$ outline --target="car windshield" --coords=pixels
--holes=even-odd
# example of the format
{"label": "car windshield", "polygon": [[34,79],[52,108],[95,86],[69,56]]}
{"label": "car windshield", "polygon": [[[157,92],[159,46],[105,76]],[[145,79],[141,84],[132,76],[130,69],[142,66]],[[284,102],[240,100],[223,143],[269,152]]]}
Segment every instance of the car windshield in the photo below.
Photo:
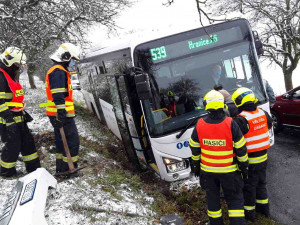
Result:
{"label": "car windshield", "polygon": [[[201,53],[188,55],[175,59],[151,65],[151,69],[146,70],[149,73],[153,97],[152,99],[143,101],[144,108],[149,130],[151,136],[158,136],[177,131],[185,127],[193,118],[203,116],[206,112],[203,106],[203,98],[207,92],[215,88],[222,88],[226,90],[231,94],[239,87],[247,87],[253,90],[260,103],[266,102],[266,98],[263,89],[258,68],[250,42],[246,41],[241,42]],[[233,104],[229,98],[226,100],[228,104]]]}

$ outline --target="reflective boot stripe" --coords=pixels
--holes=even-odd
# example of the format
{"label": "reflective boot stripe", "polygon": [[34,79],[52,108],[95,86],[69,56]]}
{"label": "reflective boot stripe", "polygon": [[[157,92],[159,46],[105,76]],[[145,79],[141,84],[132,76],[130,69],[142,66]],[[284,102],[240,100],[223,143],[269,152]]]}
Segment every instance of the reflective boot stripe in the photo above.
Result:
{"label": "reflective boot stripe", "polygon": [[24,156],[22,156],[24,162],[32,161],[33,160],[38,158],[38,156],[37,152],[34,153],[30,155]]}
{"label": "reflective boot stripe", "polygon": [[228,210],[229,217],[244,217],[245,216],[244,211],[243,209],[239,210]]}
{"label": "reflective boot stripe", "polygon": [[216,218],[222,217],[222,210],[221,209],[217,211],[211,211],[207,210],[208,214],[209,217]]}

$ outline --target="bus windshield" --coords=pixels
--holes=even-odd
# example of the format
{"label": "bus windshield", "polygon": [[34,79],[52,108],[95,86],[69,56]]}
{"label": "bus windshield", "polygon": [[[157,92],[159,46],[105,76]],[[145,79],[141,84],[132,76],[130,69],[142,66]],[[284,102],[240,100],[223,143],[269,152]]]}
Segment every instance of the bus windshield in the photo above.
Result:
{"label": "bus windshield", "polygon": [[[145,71],[149,74],[153,98],[150,100],[143,100],[143,106],[150,135],[156,137],[171,133],[176,132],[188,125],[194,118],[200,117],[206,113],[203,104],[203,99],[206,93],[211,90],[221,88],[226,90],[231,94],[239,87],[247,87],[253,90],[260,104],[267,102],[261,80],[258,65],[256,60],[251,42],[247,40],[240,40],[230,44],[223,45],[207,50],[184,54],[184,50],[178,50],[179,56],[177,55],[170,59],[155,61],[155,57],[159,57],[158,51],[152,52],[148,49],[152,57],[145,59],[145,54],[140,55],[141,65]],[[160,52],[161,59],[165,54],[168,55],[167,48]],[[233,104],[230,98],[226,99],[227,104]]]}

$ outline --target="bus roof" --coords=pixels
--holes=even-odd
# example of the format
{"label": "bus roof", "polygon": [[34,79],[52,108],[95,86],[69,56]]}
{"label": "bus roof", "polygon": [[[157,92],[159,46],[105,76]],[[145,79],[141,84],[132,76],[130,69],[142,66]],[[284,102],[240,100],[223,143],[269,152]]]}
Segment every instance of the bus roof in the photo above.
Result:
{"label": "bus roof", "polygon": [[[162,38],[182,33],[190,31],[201,28],[203,27],[194,27],[193,29],[177,30],[178,31],[170,30],[158,31],[156,32],[152,31],[147,33],[148,32],[143,32],[137,33],[138,36],[134,36],[130,36],[130,38],[124,39],[125,38],[113,40],[111,45],[109,45],[105,47],[96,47],[92,49],[82,57],[83,60],[86,59],[105,54],[114,52],[120,50],[130,48],[131,50],[131,54],[133,54],[133,51],[136,46],[141,44],[144,43]],[[245,21],[247,20],[241,18],[236,20],[228,21],[222,23],[209,25],[210,26],[205,26],[205,28],[221,24],[235,21],[239,20],[243,20]],[[144,36],[139,36],[141,34]]]}

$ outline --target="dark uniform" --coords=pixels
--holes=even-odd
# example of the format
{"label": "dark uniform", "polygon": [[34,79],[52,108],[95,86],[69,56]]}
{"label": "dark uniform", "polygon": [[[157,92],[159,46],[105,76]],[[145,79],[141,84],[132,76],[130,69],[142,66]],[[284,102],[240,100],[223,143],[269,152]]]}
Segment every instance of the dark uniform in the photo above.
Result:
{"label": "dark uniform", "polygon": [[[15,111],[17,112],[10,111],[15,107],[8,107],[7,104],[12,101],[14,95],[3,72],[0,70],[0,124],[1,140],[5,144],[2,150],[1,159],[1,170],[0,175],[3,176],[8,177],[12,176],[16,174],[16,162],[20,153],[22,154],[22,157],[26,167],[26,172],[31,172],[35,170],[40,167],[40,163],[39,159],[32,134],[30,132],[26,123],[26,117],[23,111]],[[0,68],[4,70],[10,77],[12,79],[11,82],[17,83],[15,80],[16,72],[18,69],[13,66],[7,67],[0,62]],[[23,89],[19,89],[23,90],[18,93],[24,95]]]}
{"label": "dark uniform", "polygon": [[267,153],[267,151],[270,146],[268,130],[272,128],[272,120],[268,113],[267,113],[262,110],[257,108],[255,104],[251,104],[243,107],[244,111],[238,116],[234,119],[239,126],[247,142],[247,148],[249,160],[249,167],[248,178],[245,182],[244,192],[245,206],[244,205],[246,219],[253,220],[255,219],[255,211],[262,213],[267,216],[269,216],[269,205],[266,184]]}
{"label": "dark uniform", "polygon": [[[74,104],[72,112],[67,111],[66,102],[70,97],[72,99],[71,93],[72,95],[70,81],[68,77],[66,72],[62,69],[56,68],[48,75],[49,79],[50,91],[53,97],[53,101],[58,108],[57,113],[60,119],[62,118],[63,121],[58,121],[55,114],[50,116],[48,114],[50,121],[54,128],[55,136],[55,142],[57,151],[56,154],[56,172],[64,172],[69,170],[67,158],[59,130],[59,127],[63,127],[74,166],[77,168],[79,149],[80,142],[77,128],[74,119],[75,115],[74,110]],[[53,66],[61,65],[67,71],[68,66],[69,62],[64,62],[60,63],[56,62]]]}
{"label": "dark uniform", "polygon": [[208,214],[211,225],[223,225],[222,212],[220,202],[220,188],[222,187],[229,210],[228,210],[230,222],[231,225],[245,225],[244,210],[244,204],[242,188],[243,188],[243,182],[241,174],[238,170],[237,163],[244,174],[247,173],[248,159],[245,142],[245,140],[237,124],[230,117],[226,117],[224,112],[218,112],[218,116],[213,118],[212,114],[208,114],[205,118],[199,120],[192,134],[190,141],[190,145],[192,152],[192,165],[197,168],[192,169],[196,171],[201,169],[200,178],[200,182],[201,186],[206,192],[208,210]]}

